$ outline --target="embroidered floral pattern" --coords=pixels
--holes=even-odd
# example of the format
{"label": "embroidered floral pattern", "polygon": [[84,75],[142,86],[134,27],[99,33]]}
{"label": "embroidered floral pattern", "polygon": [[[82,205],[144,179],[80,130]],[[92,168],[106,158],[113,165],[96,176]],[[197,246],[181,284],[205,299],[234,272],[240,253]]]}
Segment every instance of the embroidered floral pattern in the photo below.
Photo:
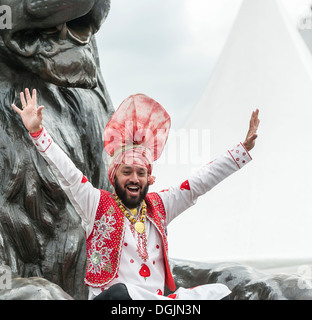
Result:
{"label": "embroidered floral pattern", "polygon": [[104,271],[111,272],[112,268],[109,257],[113,249],[109,249],[105,247],[98,251],[92,249],[89,249],[89,253],[90,257],[89,262],[87,269],[88,272],[95,273],[101,273],[103,269]]}
{"label": "embroidered floral pattern", "polygon": [[122,225],[123,216],[119,214],[113,204],[108,201],[109,197],[109,192],[101,190],[101,196],[99,205],[95,219],[93,231],[87,240],[87,251],[88,261],[86,273],[85,283],[96,287],[101,286],[117,275],[116,265],[118,264],[118,257],[116,254],[116,247],[122,243],[123,232]]}
{"label": "embroidered floral pattern", "polygon": [[111,249],[104,247],[105,243],[105,239],[111,239],[111,233],[116,229],[112,226],[116,224],[116,220],[112,214],[115,212],[113,205],[108,210],[106,215],[102,215],[100,219],[95,221],[92,240],[91,241],[91,248],[89,249],[88,254],[90,257],[88,266],[87,271],[94,273],[101,273],[102,270],[109,272],[113,271],[110,261],[110,255],[113,249]]}
{"label": "embroidered floral pattern", "polygon": [[[94,225],[97,227],[93,231],[93,235],[91,242],[91,247],[88,252],[90,257],[87,271],[89,271],[92,273],[101,273],[102,270],[110,272],[113,270],[111,265],[109,256],[113,250],[102,246],[106,245],[105,244],[105,239],[110,239],[110,233],[116,230],[113,226],[116,222],[115,218],[110,214],[106,215],[103,215],[100,219],[95,221]],[[113,206],[108,210],[114,209]]]}
{"label": "embroidered floral pattern", "polygon": [[[111,215],[115,212],[115,211],[112,205],[107,212],[107,215],[103,215],[100,219],[95,221],[95,226],[97,227],[95,230],[96,234],[95,235],[95,240],[93,241],[100,241],[98,242],[104,241],[100,238],[109,239],[111,239],[110,234],[116,229],[113,227],[116,223],[115,217]],[[104,243],[99,245],[101,246],[100,247],[104,245]]]}

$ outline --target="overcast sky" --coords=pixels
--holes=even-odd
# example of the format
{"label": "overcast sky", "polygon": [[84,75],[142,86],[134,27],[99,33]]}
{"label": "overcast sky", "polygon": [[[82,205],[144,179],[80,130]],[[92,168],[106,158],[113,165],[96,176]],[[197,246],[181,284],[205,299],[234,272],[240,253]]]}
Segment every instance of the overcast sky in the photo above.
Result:
{"label": "overcast sky", "polygon": [[[177,128],[181,127],[203,92],[208,83],[210,75],[223,47],[243,0],[112,0],[110,12],[106,21],[97,35],[97,39],[102,73],[115,108],[130,94],[145,93],[163,105],[172,117],[172,127]],[[282,0],[294,24],[301,13],[312,0]]]}

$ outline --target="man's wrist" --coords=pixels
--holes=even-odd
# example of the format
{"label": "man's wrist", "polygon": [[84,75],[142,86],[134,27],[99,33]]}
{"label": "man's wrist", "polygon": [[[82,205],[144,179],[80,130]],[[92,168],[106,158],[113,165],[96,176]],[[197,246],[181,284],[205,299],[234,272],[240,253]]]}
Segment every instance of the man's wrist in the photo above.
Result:
{"label": "man's wrist", "polygon": [[34,128],[28,132],[32,133],[36,133],[42,131],[43,127],[42,125],[38,125],[40,126],[36,128]]}
{"label": "man's wrist", "polygon": [[31,137],[36,138],[41,134],[43,130],[43,126],[40,125],[41,129],[40,127],[38,131],[38,129],[36,130],[29,131],[29,132],[31,136]]}

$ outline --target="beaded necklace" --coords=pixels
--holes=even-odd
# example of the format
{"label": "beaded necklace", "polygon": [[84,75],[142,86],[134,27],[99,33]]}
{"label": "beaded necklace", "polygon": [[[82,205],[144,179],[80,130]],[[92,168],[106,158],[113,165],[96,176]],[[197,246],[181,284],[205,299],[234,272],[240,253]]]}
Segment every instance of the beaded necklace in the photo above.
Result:
{"label": "beaded necklace", "polygon": [[[114,198],[118,206],[131,223],[134,224],[134,227],[137,232],[141,234],[145,231],[145,224],[144,224],[146,217],[146,212],[147,212],[146,208],[146,204],[144,200],[143,199],[143,203],[141,211],[141,216],[140,220],[136,220],[134,216],[134,215],[129,214],[129,213],[124,206],[122,202],[116,194],[114,194]],[[137,211],[136,209],[132,209],[131,212],[136,213]]]}

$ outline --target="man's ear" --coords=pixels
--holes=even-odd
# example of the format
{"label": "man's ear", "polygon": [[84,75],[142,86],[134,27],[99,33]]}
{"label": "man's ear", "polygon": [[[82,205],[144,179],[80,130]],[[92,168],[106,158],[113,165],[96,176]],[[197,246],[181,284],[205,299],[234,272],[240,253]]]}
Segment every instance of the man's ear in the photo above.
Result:
{"label": "man's ear", "polygon": [[154,176],[150,176],[152,175],[148,174],[148,184],[150,185],[154,184],[154,183],[156,179],[156,177]]}

